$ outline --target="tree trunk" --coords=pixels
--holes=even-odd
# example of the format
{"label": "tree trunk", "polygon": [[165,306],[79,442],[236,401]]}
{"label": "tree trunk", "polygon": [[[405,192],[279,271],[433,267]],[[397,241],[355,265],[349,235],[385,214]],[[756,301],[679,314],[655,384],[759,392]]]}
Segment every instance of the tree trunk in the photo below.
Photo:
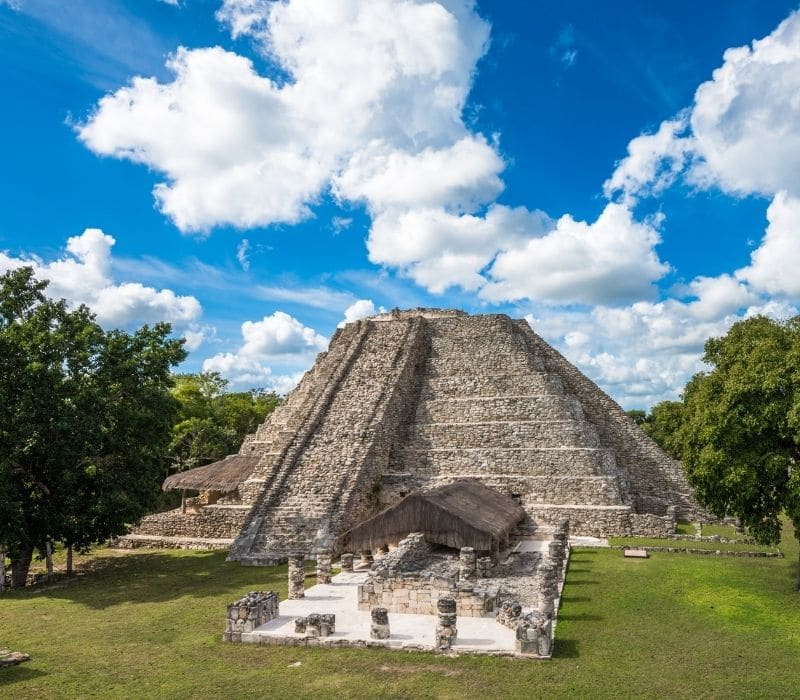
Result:
{"label": "tree trunk", "polygon": [[5,551],[4,547],[0,546],[0,594],[3,594],[5,591]]}
{"label": "tree trunk", "polygon": [[66,560],[66,574],[68,577],[73,575],[73,547],[70,543],[67,547]]}
{"label": "tree trunk", "polygon": [[28,573],[33,554],[33,547],[27,544],[11,562],[12,567],[11,588],[21,588],[26,586]]}
{"label": "tree trunk", "polygon": [[800,554],[798,557],[798,562],[797,579],[795,589],[796,591],[800,592]]}
{"label": "tree trunk", "polygon": [[52,548],[51,544],[48,540],[45,545],[46,567],[46,579],[48,582],[52,582],[54,577],[53,566],[52,552]]}

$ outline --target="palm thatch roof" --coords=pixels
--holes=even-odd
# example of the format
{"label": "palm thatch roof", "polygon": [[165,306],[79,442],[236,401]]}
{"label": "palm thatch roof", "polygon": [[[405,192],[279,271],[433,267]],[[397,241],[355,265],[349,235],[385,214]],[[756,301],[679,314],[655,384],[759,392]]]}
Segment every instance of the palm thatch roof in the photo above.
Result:
{"label": "palm thatch roof", "polygon": [[474,479],[463,479],[432,490],[413,492],[396,504],[356,526],[342,535],[339,542],[339,549],[348,548],[354,551],[372,550],[385,544],[395,543],[412,532],[422,532],[428,541],[456,548],[469,546],[481,551],[492,550],[525,516],[525,512],[515,500],[488,487]]}
{"label": "palm thatch roof", "polygon": [[162,485],[163,491],[188,489],[202,491],[215,490],[213,491],[229,492],[234,491],[252,472],[259,460],[259,456],[235,454],[237,455],[230,455],[219,461],[206,465],[174,474],[166,478]]}

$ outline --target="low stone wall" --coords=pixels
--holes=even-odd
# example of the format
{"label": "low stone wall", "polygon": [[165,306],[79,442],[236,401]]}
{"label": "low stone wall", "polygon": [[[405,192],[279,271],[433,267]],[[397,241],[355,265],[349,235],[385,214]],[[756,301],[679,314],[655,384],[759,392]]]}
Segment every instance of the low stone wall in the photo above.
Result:
{"label": "low stone wall", "polygon": [[389,577],[373,575],[364,583],[358,586],[358,610],[369,610],[375,607],[385,607],[391,612],[411,614],[437,614],[437,604],[440,597],[453,597],[456,601],[456,613],[461,616],[478,617],[493,613],[496,605],[498,589],[490,585],[459,582],[453,578],[422,574],[407,573]]}
{"label": "low stone wall", "polygon": [[226,628],[223,637],[224,641],[240,642],[242,633],[251,632],[268,621],[277,617],[279,609],[278,596],[276,592],[270,591],[268,592],[251,592],[227,606]]}
{"label": "low stone wall", "polygon": [[131,533],[135,535],[151,535],[163,537],[178,537],[224,539],[235,538],[239,533],[249,509],[243,507],[210,505],[198,508],[196,511],[188,510],[184,513],[179,509],[148,515],[144,517]]}
{"label": "low stone wall", "polygon": [[609,536],[625,536],[630,534],[631,524],[631,511],[630,506],[615,506],[611,507],[593,506],[542,505],[523,503],[525,509],[536,524],[544,524],[555,525],[563,520],[569,520],[571,534],[605,538]]}
{"label": "low stone wall", "polygon": [[631,513],[631,531],[633,535],[647,537],[665,537],[674,536],[677,522],[674,508],[668,509],[667,516],[659,516],[651,514],[643,514]]}
{"label": "low stone wall", "polygon": [[652,546],[626,545],[614,545],[610,548],[623,550],[630,549],[640,549],[652,552],[678,553],[704,555],[762,558],[783,558],[783,554],[779,549],[773,552],[757,551],[717,550],[700,548],[684,547]]}

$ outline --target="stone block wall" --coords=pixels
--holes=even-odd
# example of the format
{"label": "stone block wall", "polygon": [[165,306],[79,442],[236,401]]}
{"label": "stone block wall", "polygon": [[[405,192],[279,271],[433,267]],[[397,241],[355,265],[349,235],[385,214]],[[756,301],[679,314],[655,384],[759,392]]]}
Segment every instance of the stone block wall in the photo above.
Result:
{"label": "stone block wall", "polygon": [[242,633],[253,632],[255,629],[278,616],[279,610],[278,594],[270,590],[269,592],[251,592],[227,606],[226,627],[223,637],[224,641],[240,642]]}
{"label": "stone block wall", "polygon": [[408,573],[385,577],[378,575],[371,575],[365,583],[358,585],[358,610],[369,610],[374,607],[383,607],[392,612],[411,614],[437,614],[437,601],[443,597],[452,597],[456,600],[457,614],[462,616],[479,617],[492,614],[496,606],[498,589],[490,585],[467,583],[460,582],[455,578],[436,576],[429,572],[420,574]]}
{"label": "stone block wall", "polygon": [[136,527],[133,534],[167,537],[207,538],[231,539],[238,536],[249,509],[234,506],[210,505],[182,513],[180,508],[173,510],[145,516]]}

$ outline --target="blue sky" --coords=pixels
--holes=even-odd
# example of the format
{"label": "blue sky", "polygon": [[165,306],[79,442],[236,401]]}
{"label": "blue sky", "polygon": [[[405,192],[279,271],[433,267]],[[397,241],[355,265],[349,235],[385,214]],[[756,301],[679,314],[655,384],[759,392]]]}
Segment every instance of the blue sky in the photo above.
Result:
{"label": "blue sky", "polygon": [[191,348],[184,370],[218,369],[236,385],[288,389],[340,324],[385,307],[441,306],[521,316],[627,408],[643,408],[677,395],[700,363],[703,341],[744,316],[762,312],[780,318],[798,313],[800,282],[800,25],[796,2],[509,2],[353,0],[71,0],[0,0],[0,123],[5,164],[0,189],[0,269],[32,263],[56,296],[89,304],[107,328],[169,319]]}

